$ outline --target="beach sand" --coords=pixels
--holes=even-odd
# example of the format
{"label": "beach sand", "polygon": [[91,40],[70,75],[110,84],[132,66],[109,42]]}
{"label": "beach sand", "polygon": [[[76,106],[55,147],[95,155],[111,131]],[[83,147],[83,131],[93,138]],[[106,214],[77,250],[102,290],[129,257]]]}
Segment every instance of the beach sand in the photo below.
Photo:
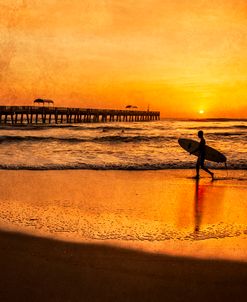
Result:
{"label": "beach sand", "polygon": [[227,176],[226,171],[216,171],[217,180],[213,182],[204,174],[202,179],[198,182],[191,178],[194,172],[189,170],[160,171],[0,171],[1,182],[0,213],[0,264],[1,270],[0,301],[245,301],[247,292],[247,213],[246,208],[247,178],[246,171],[229,171]]}

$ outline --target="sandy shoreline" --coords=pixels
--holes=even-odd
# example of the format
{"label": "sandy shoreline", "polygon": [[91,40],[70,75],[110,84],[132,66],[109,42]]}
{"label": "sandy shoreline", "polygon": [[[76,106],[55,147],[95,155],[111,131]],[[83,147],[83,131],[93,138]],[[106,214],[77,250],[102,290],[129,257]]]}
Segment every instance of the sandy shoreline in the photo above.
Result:
{"label": "sandy shoreline", "polygon": [[[117,171],[70,171],[0,171],[1,180],[0,189],[2,193],[0,200],[0,226],[2,230],[19,231],[34,235],[58,239],[81,242],[101,242],[162,253],[198,257],[205,257],[247,260],[247,256],[245,251],[247,234],[246,193],[247,175],[246,171],[230,171],[227,177],[225,171],[216,171],[219,180],[213,182],[205,175],[198,183],[191,177],[194,171],[188,170],[144,171],[137,172]],[[233,248],[237,243],[238,249]]]}
{"label": "sandy shoreline", "polygon": [[228,177],[224,172],[217,171],[218,180],[212,183],[209,178],[204,177],[197,183],[191,177],[194,171],[166,171],[129,172],[125,171],[0,171],[1,180],[0,217],[0,246],[1,276],[0,301],[162,301],[244,301],[247,290],[247,263],[246,186],[247,182],[246,171],[229,171]]}

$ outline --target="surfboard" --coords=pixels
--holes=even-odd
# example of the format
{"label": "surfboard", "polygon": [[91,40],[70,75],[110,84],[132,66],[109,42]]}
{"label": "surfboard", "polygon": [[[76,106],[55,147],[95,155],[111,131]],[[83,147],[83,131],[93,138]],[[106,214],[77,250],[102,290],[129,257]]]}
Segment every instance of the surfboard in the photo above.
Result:
{"label": "surfboard", "polygon": [[[227,159],[226,160],[226,156],[217,150],[213,148],[206,145],[205,148],[205,159],[213,162],[222,163],[220,162],[225,163]],[[192,151],[197,149],[199,145],[199,142],[195,141],[196,140],[180,138],[178,141],[179,145],[185,150],[190,153],[192,152],[193,155],[198,156],[199,156],[199,151],[193,152]]]}

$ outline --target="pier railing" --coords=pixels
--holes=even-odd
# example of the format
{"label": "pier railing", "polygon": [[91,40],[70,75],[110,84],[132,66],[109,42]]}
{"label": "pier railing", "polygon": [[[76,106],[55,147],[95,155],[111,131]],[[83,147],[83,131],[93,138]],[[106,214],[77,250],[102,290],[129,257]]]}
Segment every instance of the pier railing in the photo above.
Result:
{"label": "pier railing", "polygon": [[104,122],[121,122],[154,121],[160,119],[160,111],[150,111],[128,110],[100,109],[79,108],[59,107],[31,106],[0,106],[0,124],[34,124],[70,123],[77,123]]}

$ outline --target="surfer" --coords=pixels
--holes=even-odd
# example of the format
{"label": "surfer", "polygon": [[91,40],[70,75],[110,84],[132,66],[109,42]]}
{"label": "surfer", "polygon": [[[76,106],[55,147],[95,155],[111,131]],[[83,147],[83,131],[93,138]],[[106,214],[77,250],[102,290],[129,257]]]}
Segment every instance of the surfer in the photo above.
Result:
{"label": "surfer", "polygon": [[195,178],[198,179],[199,179],[200,175],[199,174],[200,167],[206,172],[211,175],[213,181],[214,177],[214,173],[210,171],[210,170],[206,168],[204,164],[205,158],[205,150],[206,142],[203,135],[205,135],[201,129],[199,132],[198,130],[198,137],[201,139],[199,145],[196,149],[189,153],[191,154],[196,152],[199,151],[199,154],[198,159],[196,165],[196,174]]}

